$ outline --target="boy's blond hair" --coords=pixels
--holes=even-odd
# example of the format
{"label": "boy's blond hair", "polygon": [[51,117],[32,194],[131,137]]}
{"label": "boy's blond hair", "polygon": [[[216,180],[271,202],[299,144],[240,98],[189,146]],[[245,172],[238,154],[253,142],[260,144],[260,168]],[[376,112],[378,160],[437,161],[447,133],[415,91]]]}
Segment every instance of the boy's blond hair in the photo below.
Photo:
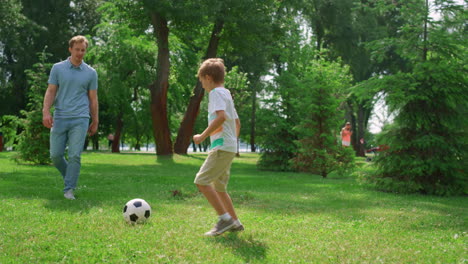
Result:
{"label": "boy's blond hair", "polygon": [[75,36],[69,40],[69,47],[72,48],[75,43],[83,43],[87,46],[85,47],[88,48],[88,41],[85,36],[80,35],[76,35],[78,36]]}
{"label": "boy's blond hair", "polygon": [[220,58],[212,58],[204,61],[201,65],[198,71],[198,77],[204,77],[207,75],[211,76],[214,82],[217,83],[224,83],[225,71],[224,61]]}

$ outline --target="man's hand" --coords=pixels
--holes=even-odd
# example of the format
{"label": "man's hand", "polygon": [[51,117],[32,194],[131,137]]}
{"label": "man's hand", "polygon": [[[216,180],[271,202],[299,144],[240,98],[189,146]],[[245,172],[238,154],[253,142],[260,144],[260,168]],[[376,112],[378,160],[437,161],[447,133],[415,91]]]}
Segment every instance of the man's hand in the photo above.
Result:
{"label": "man's hand", "polygon": [[205,139],[201,136],[203,135],[197,134],[193,136],[193,140],[195,144],[199,144],[203,142],[204,140]]}
{"label": "man's hand", "polygon": [[88,129],[88,134],[89,136],[93,136],[97,131],[98,127],[98,122],[92,121]]}
{"label": "man's hand", "polygon": [[52,128],[53,124],[53,119],[51,114],[49,113],[51,112],[47,112],[43,113],[43,125],[48,128]]}

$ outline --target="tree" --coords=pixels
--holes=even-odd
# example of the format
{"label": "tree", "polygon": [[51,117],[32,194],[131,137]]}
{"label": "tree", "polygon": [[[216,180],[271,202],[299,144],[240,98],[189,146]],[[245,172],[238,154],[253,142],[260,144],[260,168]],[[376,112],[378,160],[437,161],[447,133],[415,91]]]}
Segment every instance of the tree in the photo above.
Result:
{"label": "tree", "polygon": [[40,63],[35,63],[33,70],[27,70],[28,80],[30,87],[29,95],[28,111],[22,111],[24,118],[20,120],[23,130],[19,136],[17,149],[18,153],[15,160],[27,161],[37,164],[48,164],[51,162],[49,152],[49,132],[47,128],[42,125],[42,108],[43,96],[47,88],[43,83],[47,83],[48,73],[52,67],[52,63],[46,63],[47,56],[46,52],[39,55]]}
{"label": "tree", "polygon": [[380,143],[387,144],[390,148],[376,159],[377,173],[368,179],[381,189],[400,192],[416,192],[443,195],[466,193],[466,173],[467,135],[466,125],[467,121],[468,94],[465,57],[466,51],[464,8],[449,1],[434,1],[435,8],[440,10],[443,16],[441,21],[433,21],[429,16],[429,3],[418,1],[408,1],[401,11],[407,22],[399,29],[400,37],[375,44],[376,52],[391,45],[409,62],[409,68],[383,78],[372,80],[368,85],[378,85],[386,94],[386,102],[395,114],[394,124],[386,128],[379,139]]}
{"label": "tree", "polygon": [[[275,6],[275,1],[263,1],[261,2],[249,0],[237,1],[216,1],[210,5],[206,5],[206,9],[211,13],[216,14],[210,22],[212,24],[211,35],[207,46],[206,51],[203,55],[202,60],[216,56],[224,58],[227,69],[238,66],[242,72],[250,72],[250,79],[256,79],[255,84],[260,76],[267,71],[268,51],[267,45],[271,45],[271,26],[272,12]],[[194,124],[200,108],[200,103],[204,93],[201,83],[197,82],[179,130],[174,150],[178,153],[185,154],[191,139]],[[252,121],[250,126],[242,126],[242,131],[250,127],[250,134],[254,133],[255,119],[255,103],[249,102],[249,105],[253,105],[252,110],[253,114],[249,114]],[[250,92],[252,100],[256,100],[256,94],[252,93],[255,89],[255,86],[251,86]],[[252,144],[253,148],[256,144]],[[245,121],[249,120],[242,118]],[[249,122],[242,122],[246,124]]]}
{"label": "tree", "polygon": [[154,75],[156,46],[154,46],[150,35],[130,27],[124,14],[119,9],[121,2],[109,2],[102,5],[99,10],[102,15],[101,23],[96,28],[95,44],[90,46],[88,53],[88,58],[95,63],[95,67],[99,74],[100,90],[100,106],[102,128],[106,135],[110,133],[114,134],[114,140],[112,146],[112,152],[120,152],[120,143],[124,125],[136,125],[129,129],[138,140],[144,134],[143,125],[135,120],[135,116],[144,116],[148,111],[141,109],[149,96],[144,91]]}
{"label": "tree", "polygon": [[0,101],[0,113],[17,115],[21,109],[26,109],[28,87],[25,69],[31,69],[38,60],[36,54],[45,50],[51,54],[49,61],[57,61],[65,59],[68,55],[68,41],[72,36],[77,34],[86,35],[93,32],[93,28],[99,20],[99,15],[96,10],[101,1],[89,0],[72,1],[68,0],[57,1],[53,0],[36,1],[32,0],[4,0],[0,6],[0,71],[3,77],[0,83]]}
{"label": "tree", "polygon": [[297,146],[297,154],[292,159],[293,167],[299,171],[309,172],[321,175],[324,179],[330,172],[349,165],[353,162],[353,154],[345,151],[341,145],[337,143],[337,129],[341,122],[340,105],[344,100],[346,91],[350,86],[351,78],[348,73],[349,69],[346,67],[341,67],[340,63],[332,62],[328,62],[323,59],[319,59],[314,61],[304,69],[304,78],[300,80],[301,84],[296,92],[299,96],[295,97],[294,103],[297,107],[298,114],[302,117],[295,128],[298,134],[298,140],[295,142]]}
{"label": "tree", "polygon": [[[176,140],[174,147],[175,152],[179,154],[187,154],[187,149],[190,143],[196,119],[200,109],[200,103],[203,98],[204,90],[202,86],[200,81],[198,80],[196,85],[193,91],[193,95],[190,99],[188,107],[183,119],[180,125]],[[221,33],[224,23],[221,13],[214,23],[210,39],[206,53],[204,59],[216,57],[219,42]]]}
{"label": "tree", "polygon": [[[316,40],[316,46],[318,50],[324,48],[329,50],[332,59],[340,58],[346,64],[350,66],[350,71],[356,84],[366,80],[381,71],[388,71],[390,67],[385,61],[377,62],[371,59],[372,55],[367,44],[378,39],[382,39],[395,34],[397,27],[401,22],[398,15],[398,8],[389,8],[382,12],[376,12],[375,6],[386,1],[341,1],[315,0],[303,4],[304,16],[311,26]],[[346,112],[343,118],[352,123],[353,131],[352,144],[358,156],[365,156],[364,147],[360,140],[366,135],[368,122],[372,111],[374,94],[367,97],[358,97],[352,92],[343,106]],[[399,7],[401,4],[391,1]],[[392,53],[392,50],[385,53]]]}

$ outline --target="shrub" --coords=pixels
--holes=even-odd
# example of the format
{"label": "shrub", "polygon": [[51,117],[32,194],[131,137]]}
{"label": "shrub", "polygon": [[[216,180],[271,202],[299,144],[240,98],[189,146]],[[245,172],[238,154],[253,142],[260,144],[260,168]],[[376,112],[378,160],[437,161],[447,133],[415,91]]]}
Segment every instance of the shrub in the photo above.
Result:
{"label": "shrub", "polygon": [[27,70],[28,82],[30,89],[28,93],[29,101],[27,106],[29,111],[23,111],[21,112],[24,117],[20,120],[20,124],[23,130],[18,137],[18,143],[17,147],[18,153],[15,159],[18,161],[25,161],[37,164],[48,164],[51,162],[49,152],[49,129],[48,129],[42,125],[42,113],[43,97],[47,88],[48,74],[51,68],[51,64],[45,62],[47,54],[43,53],[40,56],[40,62],[34,65],[32,70]]}

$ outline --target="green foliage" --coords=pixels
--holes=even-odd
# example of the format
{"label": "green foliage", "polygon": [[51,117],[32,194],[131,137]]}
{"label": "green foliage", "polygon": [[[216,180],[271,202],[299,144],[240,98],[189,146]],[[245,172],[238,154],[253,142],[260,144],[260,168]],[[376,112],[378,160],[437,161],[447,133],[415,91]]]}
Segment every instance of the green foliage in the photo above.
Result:
{"label": "green foliage", "polygon": [[[241,127],[240,138],[245,141],[249,141],[250,137],[250,128],[248,120],[251,120],[252,110],[252,103],[251,92],[252,88],[250,83],[248,79],[247,73],[241,72],[237,66],[233,66],[226,74],[225,79],[225,87],[230,91],[233,98],[237,113],[241,122]],[[204,124],[206,127],[206,118],[207,117],[203,116],[205,122]]]}
{"label": "green foliage", "polygon": [[19,115],[20,111],[27,108],[28,98],[28,89],[26,69],[32,69],[34,64],[39,62],[36,54],[46,49],[51,55],[50,61],[57,61],[62,60],[68,56],[68,40],[73,36],[78,34],[83,35],[92,34],[94,27],[100,18],[96,8],[102,0],[59,1],[55,0],[2,0],[0,6],[0,102],[0,113],[4,114]]}
{"label": "green foliage", "polygon": [[468,100],[467,96],[466,77],[460,74],[460,65],[454,65],[453,61],[449,62],[439,61],[429,61],[416,66],[412,74],[399,74],[393,78],[398,79],[391,83],[406,84],[394,87],[392,92],[388,97],[389,104],[399,110],[394,125],[389,127],[382,135],[378,141],[391,147],[376,160],[379,168],[376,178],[387,178],[392,180],[379,181],[387,186],[396,186],[398,191],[406,187],[410,188],[405,192],[418,191],[431,194],[444,195],[457,194],[466,192],[467,181],[466,176],[467,167],[465,161],[468,147],[465,140],[468,136],[466,129]]}
{"label": "green foliage", "polygon": [[12,147],[13,149],[16,139],[17,141],[17,136],[18,130],[20,126],[20,121],[19,117],[10,115],[4,115],[0,120],[0,131],[3,135],[3,140],[4,148]]}
{"label": "green foliage", "polygon": [[328,62],[323,59],[318,59],[305,69],[303,73],[304,77],[301,81],[301,85],[297,87],[295,99],[293,103],[301,117],[297,126],[294,127],[298,134],[298,140],[295,142],[297,146],[297,152],[294,158],[291,160],[293,167],[299,171],[314,173],[326,177],[330,172],[340,168],[344,169],[354,162],[352,151],[339,150],[343,148],[336,140],[337,130],[340,125],[343,112],[340,108],[340,104],[344,101],[345,93],[350,85],[351,78],[347,67],[342,67],[339,62]]}
{"label": "green foliage", "polygon": [[88,51],[87,58],[97,70],[99,77],[100,129],[104,135],[111,133],[116,134],[118,119],[122,119],[124,127],[124,136],[133,147],[139,148],[142,143],[147,143],[152,132],[149,109],[149,94],[147,86],[152,80],[155,74],[155,65],[157,49],[150,34],[131,27],[131,22],[127,17],[131,12],[123,12],[119,9],[125,4],[121,1],[103,3],[98,10],[102,16],[101,23],[96,26],[96,35],[93,42]]}
{"label": "green foliage", "polygon": [[[468,138],[467,128],[468,118],[468,95],[466,58],[461,54],[466,54],[466,47],[458,37],[452,37],[455,29],[454,22],[462,23],[463,13],[452,4],[440,7],[450,13],[450,24],[445,17],[441,22],[431,23],[427,33],[410,26],[418,23],[413,20],[402,28],[402,34],[427,34],[427,41],[416,40],[408,41],[395,40],[389,41],[413,64],[409,72],[402,72],[373,81],[385,90],[387,104],[396,114],[394,124],[388,127],[377,140],[381,144],[387,144],[390,148],[375,159],[379,170],[369,180],[374,183],[381,189],[399,192],[418,192],[439,195],[463,194],[467,192],[467,147],[466,138]],[[448,24],[452,25],[452,31],[445,28]],[[424,16],[416,15],[420,23]],[[416,52],[418,48],[423,51],[418,56]],[[452,48],[449,50],[442,48],[448,46]],[[408,9],[406,15],[411,16],[410,12]]]}
{"label": "green foliage", "polygon": [[[257,122],[256,127],[257,139],[257,143],[261,148],[262,154],[258,162],[259,169],[278,171],[293,171],[290,161],[294,156],[297,151],[294,141],[298,139],[297,131],[292,129],[299,122],[300,118],[299,113],[293,105],[293,100],[303,95],[296,92],[301,89],[301,79],[303,75],[302,71],[313,58],[316,54],[313,48],[309,46],[301,48],[297,47],[300,37],[295,30],[291,30],[291,35],[282,39],[279,46],[284,45],[281,53],[279,49],[276,59],[278,75],[271,84],[266,87],[265,92],[265,99],[261,101],[262,108],[257,111]],[[287,49],[291,45],[296,45],[295,48]]]}
{"label": "green foliage", "polygon": [[46,62],[48,54],[44,53],[39,54],[40,62],[35,64],[33,69],[26,71],[28,78],[28,83],[30,88],[28,94],[29,99],[27,112],[26,110],[20,111],[24,117],[20,120],[23,130],[18,137],[18,143],[17,147],[18,153],[15,160],[22,161],[31,162],[35,164],[50,164],[49,145],[49,129],[43,126],[42,121],[42,113],[43,97],[47,88],[48,72],[50,71],[52,64]]}
{"label": "green foliage", "polygon": [[296,133],[292,130],[293,124],[290,119],[284,117],[282,113],[278,111],[278,108],[274,108],[270,109],[258,109],[258,122],[259,126],[265,129],[263,136],[258,138],[258,142],[261,147],[262,154],[257,165],[259,169],[275,171],[293,171],[289,163],[289,160],[294,157],[294,153],[296,149],[294,141],[297,137]]}

